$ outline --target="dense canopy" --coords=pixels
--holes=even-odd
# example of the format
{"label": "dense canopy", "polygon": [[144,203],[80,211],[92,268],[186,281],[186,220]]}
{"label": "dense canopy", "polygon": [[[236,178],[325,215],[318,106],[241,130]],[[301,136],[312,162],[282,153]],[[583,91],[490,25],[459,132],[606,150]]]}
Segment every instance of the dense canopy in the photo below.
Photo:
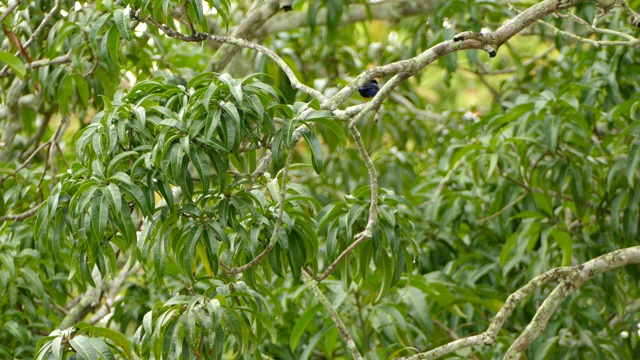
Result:
{"label": "dense canopy", "polygon": [[[562,359],[567,358],[640,359],[640,94],[640,0],[449,1],[393,0],[245,0],[125,1],[3,0],[0,7],[0,249],[0,358],[77,359],[261,359]],[[359,88],[376,79],[380,90],[359,94]]]}

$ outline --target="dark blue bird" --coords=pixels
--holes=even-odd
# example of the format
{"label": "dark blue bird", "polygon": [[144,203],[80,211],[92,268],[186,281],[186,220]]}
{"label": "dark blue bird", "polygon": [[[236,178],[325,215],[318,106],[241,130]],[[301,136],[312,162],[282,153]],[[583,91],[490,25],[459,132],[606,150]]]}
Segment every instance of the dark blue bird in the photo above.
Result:
{"label": "dark blue bird", "polygon": [[364,99],[372,98],[378,93],[379,89],[378,82],[374,79],[371,80],[371,81],[358,88],[359,93]]}

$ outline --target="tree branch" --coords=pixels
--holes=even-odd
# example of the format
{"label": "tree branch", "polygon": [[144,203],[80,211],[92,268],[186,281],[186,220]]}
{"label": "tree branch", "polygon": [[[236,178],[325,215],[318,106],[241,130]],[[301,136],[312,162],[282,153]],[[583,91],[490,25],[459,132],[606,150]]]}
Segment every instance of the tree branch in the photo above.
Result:
{"label": "tree branch", "polygon": [[128,276],[138,271],[141,267],[140,263],[136,263],[131,269],[128,269],[126,265],[122,268],[120,272],[112,282],[108,284],[108,291],[103,300],[103,304],[101,306],[93,315],[87,322],[93,325],[102,319],[111,312],[111,308],[123,285]]}
{"label": "tree branch", "polygon": [[19,214],[0,216],[0,223],[4,222],[5,221],[19,221],[32,216],[37,212],[42,203],[39,204],[34,206],[25,212]]}
{"label": "tree branch", "polygon": [[[270,18],[279,10],[280,0],[268,0],[264,1],[257,1],[253,4],[258,4],[256,8],[247,15],[240,25],[236,28],[231,37],[238,39],[248,39],[253,38],[256,31]],[[222,42],[225,44],[219,48],[211,59],[207,67],[209,71],[219,72],[223,70],[240,49],[235,44]],[[218,42],[214,39],[211,40]]]}
{"label": "tree branch", "polygon": [[[23,45],[25,49],[29,47],[33,42],[38,35],[43,31],[45,26],[57,11],[59,7],[59,2],[60,1],[56,0],[54,6],[44,18],[36,29],[29,38]],[[0,77],[6,76],[9,70],[9,66],[4,66],[0,72]],[[28,68],[33,69],[33,62],[28,63]],[[21,53],[19,51],[14,54],[17,56]],[[21,1],[16,1],[16,6],[19,2]],[[10,12],[8,10],[7,14]]]}
{"label": "tree branch", "polygon": [[510,347],[503,359],[519,359],[524,351],[539,335],[546,327],[548,320],[559,305],[569,294],[578,289],[587,281],[598,275],[615,268],[632,264],[640,264],[640,246],[636,246],[611,252],[576,266],[555,268],[533,279],[508,297],[505,303],[496,315],[485,332],[480,334],[466,337],[446,344],[426,352],[406,357],[399,358],[398,360],[419,360],[435,359],[465,348],[481,345],[493,345],[498,334],[506,320],[523,300],[549,281],[561,281],[538,309],[535,316],[522,333]]}
{"label": "tree branch", "polygon": [[1,14],[0,15],[0,23],[2,23],[9,15],[19,4],[22,1],[20,0],[15,0],[14,2],[9,5],[5,11]]}
{"label": "tree branch", "polygon": [[341,336],[347,345],[347,349],[354,359],[358,360],[362,360],[362,356],[356,346],[346,327],[337,312],[319,288],[317,283],[309,273],[303,268],[302,275],[303,281],[310,287],[312,291],[323,306],[325,310],[333,321],[338,329]]}
{"label": "tree branch", "polygon": [[615,268],[632,264],[640,263],[640,246],[619,250],[606,254],[591,260],[581,265],[571,267],[569,272],[564,278],[562,282],[555,288],[538,309],[534,317],[525,329],[511,346],[503,359],[520,359],[526,349],[540,334],[546,327],[549,320],[555,311],[568,295],[577,290],[587,281],[598,275]]}
{"label": "tree branch", "polygon": [[283,177],[280,192],[280,205],[279,207],[275,225],[269,243],[262,252],[253,259],[244,265],[238,267],[225,269],[225,272],[229,275],[236,275],[254,266],[270,253],[277,243],[279,231],[282,225],[286,196],[288,172],[295,152],[295,145],[297,145],[297,140],[292,146],[286,160],[283,172]]}
{"label": "tree branch", "polygon": [[231,45],[236,48],[248,48],[256,51],[268,57],[276,63],[286,74],[293,88],[299,91],[306,93],[322,102],[326,101],[326,97],[318,91],[301,83],[294,72],[284,60],[277,54],[273,51],[263,46],[244,39],[217,35],[212,35],[201,33],[197,33],[187,36],[176,31],[165,25],[160,24],[149,15],[145,18],[141,18],[138,13],[132,11],[132,17],[137,19],[142,22],[153,25],[161,30],[168,36],[187,42],[200,42],[209,39],[215,42]]}

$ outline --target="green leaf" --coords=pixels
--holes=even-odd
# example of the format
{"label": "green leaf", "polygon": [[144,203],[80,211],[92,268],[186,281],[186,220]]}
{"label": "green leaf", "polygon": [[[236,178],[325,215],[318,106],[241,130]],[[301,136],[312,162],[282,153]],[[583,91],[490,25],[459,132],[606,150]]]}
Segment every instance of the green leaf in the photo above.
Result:
{"label": "green leaf", "polygon": [[319,174],[322,172],[324,164],[322,150],[322,146],[319,140],[313,132],[302,132],[303,137],[310,147],[312,154],[312,165],[316,173]]}
{"label": "green leaf", "polygon": [[118,180],[119,184],[119,189],[133,200],[142,212],[148,216],[152,216],[153,211],[154,210],[150,208],[145,196],[140,187],[132,182],[126,174],[120,172],[115,174],[109,179]]}
{"label": "green leaf", "polygon": [[20,267],[20,271],[27,282],[27,288],[33,291],[36,295],[38,299],[42,299],[45,295],[44,288],[43,284],[40,278],[31,268],[27,267]]}
{"label": "green leaf", "polygon": [[125,39],[125,40],[129,41],[133,40],[131,29],[130,8],[128,4],[124,9],[116,9],[114,12],[114,19],[117,27],[119,31]]}
{"label": "green leaf", "polygon": [[101,188],[103,194],[104,194],[108,201],[113,213],[117,213],[122,207],[122,197],[118,187],[114,183],[110,183],[110,184],[106,186]]}
{"label": "green leaf", "polygon": [[119,66],[118,55],[119,31],[117,27],[112,26],[108,31],[107,36],[103,37],[100,52],[103,59],[109,63],[116,64],[114,65]]}
{"label": "green leaf", "polygon": [[289,342],[289,346],[291,351],[295,353],[298,346],[300,340],[306,329],[311,322],[314,318],[317,312],[321,310],[323,305],[318,304],[304,311],[298,318],[296,322],[291,331]]}
{"label": "green leaf", "polygon": [[124,351],[129,358],[132,357],[132,351],[131,344],[124,335],[117,331],[104,327],[95,326],[91,326],[87,323],[83,322],[76,325],[76,328],[78,328],[77,335],[87,334],[93,337],[99,337],[106,338],[110,340],[117,346]]}
{"label": "green leaf", "polygon": [[89,360],[98,360],[98,357],[90,338],[80,335],[73,338],[69,339],[69,343],[78,356],[82,359]]}
{"label": "green leaf", "polygon": [[300,360],[305,360],[309,359],[313,351],[320,339],[330,330],[336,326],[332,323],[331,323],[318,332],[310,339],[306,345],[305,350],[297,359]]}
{"label": "green leaf", "polygon": [[225,74],[220,75],[219,79],[226,84],[227,84],[231,93],[236,100],[238,104],[242,104],[243,96],[242,89],[241,85],[243,84],[241,82],[235,83],[235,80],[227,73],[223,73]]}
{"label": "green leaf", "polygon": [[627,159],[627,163],[626,174],[628,181],[630,187],[634,187],[633,186],[635,175],[636,170],[640,161],[640,144],[636,143],[633,143],[628,153]]}
{"label": "green leaf", "polygon": [[310,117],[318,112],[313,112],[305,121],[315,122],[316,123],[321,124],[329,128],[337,137],[340,143],[340,147],[345,148],[347,143],[347,138],[344,130],[342,126],[341,126],[335,121],[328,118],[321,117],[319,118]]}
{"label": "green leaf", "polygon": [[241,121],[240,116],[236,107],[232,102],[225,102],[222,106],[222,107],[232,118],[237,126],[240,127],[241,125]]}
{"label": "green leaf", "polygon": [[112,16],[112,13],[108,13],[101,16],[94,22],[91,30],[89,34],[89,39],[90,43],[94,49],[98,50],[97,41],[98,33],[99,31],[107,20]]}
{"label": "green leaf", "polygon": [[195,252],[197,243],[199,242],[202,235],[202,227],[198,226],[193,226],[190,231],[188,239],[182,259],[183,267],[184,265],[185,274],[195,281],[192,270],[193,268],[193,261],[195,257]]}
{"label": "green leaf", "polygon": [[98,241],[102,239],[105,233],[106,227],[108,220],[108,202],[106,196],[101,192],[95,192],[92,202],[91,209],[91,228],[95,240]]}
{"label": "green leaf", "polygon": [[26,68],[23,62],[17,57],[7,52],[0,51],[0,61],[6,64],[14,73],[18,78],[23,79],[26,74]]}
{"label": "green leaf", "polygon": [[551,229],[550,235],[556,242],[560,248],[562,252],[562,266],[570,266],[572,258],[572,240],[570,235],[567,231],[559,229],[555,227]]}
{"label": "green leaf", "polygon": [[199,175],[202,186],[202,193],[207,194],[209,190],[211,177],[209,165],[207,158],[203,150],[198,146],[191,147],[190,155],[191,161]]}
{"label": "green leaf", "polygon": [[[127,151],[119,154],[115,156],[110,160],[106,170],[106,177],[110,177],[115,168],[126,158],[130,156],[134,156],[139,155],[139,153],[135,151]],[[131,168],[131,164],[125,164],[125,169],[127,169]]]}
{"label": "green leaf", "polygon": [[391,263],[391,259],[390,258],[385,251],[380,251],[380,264],[378,264],[378,272],[382,277],[382,282],[381,287],[375,302],[380,301],[387,293],[390,287],[394,277],[394,267]]}
{"label": "green leaf", "polygon": [[284,143],[287,148],[291,148],[293,135],[295,131],[298,120],[296,119],[285,119],[282,126],[282,136]]}
{"label": "green leaf", "polygon": [[45,202],[40,208],[37,214],[34,230],[35,240],[44,240],[48,229],[49,217],[48,205]]}

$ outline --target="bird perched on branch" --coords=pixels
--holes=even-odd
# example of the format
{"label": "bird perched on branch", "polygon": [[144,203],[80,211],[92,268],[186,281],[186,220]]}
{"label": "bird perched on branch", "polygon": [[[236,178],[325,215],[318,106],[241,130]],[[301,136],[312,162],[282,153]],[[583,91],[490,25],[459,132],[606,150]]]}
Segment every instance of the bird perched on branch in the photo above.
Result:
{"label": "bird perched on branch", "polygon": [[377,94],[379,90],[379,86],[378,85],[377,80],[373,79],[371,81],[358,88],[359,93],[363,98],[367,99],[372,98]]}

